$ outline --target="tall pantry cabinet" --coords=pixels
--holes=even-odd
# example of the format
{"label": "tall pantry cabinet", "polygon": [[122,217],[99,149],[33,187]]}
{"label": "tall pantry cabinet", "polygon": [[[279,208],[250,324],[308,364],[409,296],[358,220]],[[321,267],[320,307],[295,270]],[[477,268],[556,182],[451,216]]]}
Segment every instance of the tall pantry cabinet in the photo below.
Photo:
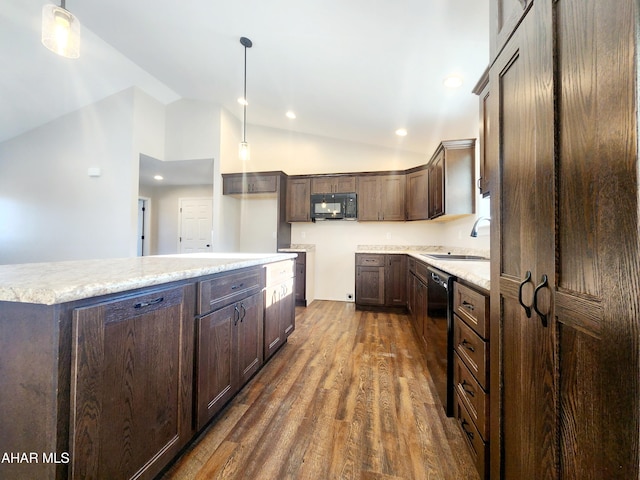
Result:
{"label": "tall pantry cabinet", "polygon": [[612,3],[595,0],[491,0],[492,60],[489,75],[488,117],[491,125],[488,137],[498,168],[490,173],[492,214],[491,331],[499,333],[491,345],[491,390],[491,395],[490,463],[491,479],[568,479],[639,478],[640,384],[640,270],[638,206],[638,20],[640,7],[636,0],[618,0]]}

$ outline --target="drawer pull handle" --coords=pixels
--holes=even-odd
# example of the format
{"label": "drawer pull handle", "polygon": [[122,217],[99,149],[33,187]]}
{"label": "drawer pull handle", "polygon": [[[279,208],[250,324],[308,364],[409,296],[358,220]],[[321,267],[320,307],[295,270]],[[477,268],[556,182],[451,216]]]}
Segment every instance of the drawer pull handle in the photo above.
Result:
{"label": "drawer pull handle", "polygon": [[472,311],[476,308],[475,307],[473,304],[466,302],[468,301],[463,301],[462,306],[467,309],[471,311]]}
{"label": "drawer pull handle", "polygon": [[134,304],[134,308],[138,309],[143,308],[154,305],[160,303],[164,301],[164,297],[160,297],[155,299],[148,302],[141,302]]}
{"label": "drawer pull handle", "polygon": [[460,345],[465,348],[472,352],[475,352],[475,349],[472,344],[465,339],[464,338],[460,344]]}
{"label": "drawer pull handle", "polygon": [[466,426],[469,425],[467,421],[463,419],[461,423],[462,428],[464,432],[469,438],[471,440],[475,439],[474,438],[474,433],[470,431],[467,430]]}
{"label": "drawer pull handle", "polygon": [[235,290],[239,288],[242,288],[244,285],[244,283],[241,283],[237,285],[232,285],[231,288],[231,290]]}
{"label": "drawer pull handle", "polygon": [[475,392],[472,385],[467,382],[464,379],[461,385],[462,389],[469,395],[472,397],[475,397]]}
{"label": "drawer pull handle", "polygon": [[525,311],[527,318],[531,318],[531,306],[526,305],[523,300],[523,288],[525,284],[531,282],[531,271],[527,271],[526,274],[525,279],[521,282],[519,286],[518,297],[518,301]]}
{"label": "drawer pull handle", "polygon": [[237,326],[238,321],[240,318],[240,312],[238,308],[238,305],[235,305],[234,308],[234,326]]}
{"label": "drawer pull handle", "polygon": [[243,321],[246,315],[246,309],[243,303],[242,304],[241,302],[240,307],[242,310],[242,315],[240,319],[240,322],[244,322]]}
{"label": "drawer pull handle", "polygon": [[541,283],[536,287],[534,291],[533,308],[540,317],[543,325],[545,328],[547,325],[547,318],[548,314],[544,314],[539,310],[538,305],[538,294],[540,290],[548,286],[548,277],[546,274],[542,274]]}

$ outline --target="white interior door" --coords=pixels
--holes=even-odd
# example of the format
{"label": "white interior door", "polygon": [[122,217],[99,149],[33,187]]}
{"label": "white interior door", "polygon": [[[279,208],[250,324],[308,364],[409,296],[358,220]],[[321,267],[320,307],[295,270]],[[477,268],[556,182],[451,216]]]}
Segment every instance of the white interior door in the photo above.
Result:
{"label": "white interior door", "polygon": [[184,253],[207,252],[212,251],[212,198],[183,198],[179,199],[180,231],[178,246],[179,253]]}

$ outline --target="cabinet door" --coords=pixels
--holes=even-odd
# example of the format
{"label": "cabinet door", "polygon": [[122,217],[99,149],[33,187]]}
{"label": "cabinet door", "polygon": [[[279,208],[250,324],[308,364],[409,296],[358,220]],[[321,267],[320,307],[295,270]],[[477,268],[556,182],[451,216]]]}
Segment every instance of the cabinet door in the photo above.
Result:
{"label": "cabinet door", "polygon": [[311,178],[311,194],[330,193],[334,193],[335,185],[335,177],[326,177],[322,176],[320,177],[315,177]]}
{"label": "cabinet door", "polygon": [[521,19],[529,6],[533,3],[533,0],[491,0],[490,5],[490,58],[494,59],[503,47]]}
{"label": "cabinet door", "polygon": [[478,90],[474,91],[479,97],[479,172],[478,187],[481,195],[485,197],[490,195],[491,187],[496,170],[496,154],[497,150],[496,146],[491,143],[491,127],[492,119],[496,120],[496,112],[491,110],[489,101],[490,95],[490,85],[488,79],[488,72],[486,72],[480,85],[478,85]]}
{"label": "cabinet door", "polygon": [[335,178],[335,193],[349,193],[356,192],[356,177],[352,175],[347,176],[339,176]]}
{"label": "cabinet door", "polygon": [[264,315],[264,356],[265,362],[284,342],[284,331],[280,316],[280,303],[282,284],[267,286],[264,293],[264,300],[265,304]]}
{"label": "cabinet door", "polygon": [[429,166],[428,191],[428,200],[429,219],[434,219],[444,214],[444,163],[445,159],[444,150],[442,150]]}
{"label": "cabinet door", "polygon": [[419,171],[408,174],[406,180],[407,206],[407,220],[424,220],[428,219],[428,170],[424,169]]}
{"label": "cabinet door", "polygon": [[[531,10],[491,69],[492,102],[498,102],[496,109],[500,112],[499,124],[492,131],[492,135],[499,135],[496,145],[501,145],[499,193],[492,201],[492,259],[499,260],[499,276],[492,275],[491,322],[492,332],[502,332],[492,338],[490,363],[494,369],[491,375],[491,478],[500,478],[501,463],[504,478],[556,478],[557,453],[556,449],[557,433],[554,379],[554,340],[556,333],[551,323],[543,324],[535,313],[521,307],[519,296],[525,305],[532,306],[535,286],[546,272],[553,283],[553,266],[547,263],[554,255],[547,242],[554,239],[552,222],[554,218],[553,190],[553,78],[551,37],[545,34],[546,41],[537,38],[536,28],[548,29],[552,22],[551,15],[537,18],[538,13],[549,13],[547,2],[536,2],[541,8]],[[536,177],[546,168],[545,179]]]}
{"label": "cabinet door", "polygon": [[237,325],[242,314],[236,303],[208,314],[198,320],[197,357],[197,372],[196,395],[198,428],[204,426],[233,396],[239,390],[237,336],[238,332]]}
{"label": "cabinet door", "polygon": [[406,217],[405,212],[406,208],[405,201],[405,175],[388,175],[379,177],[379,183],[381,203],[381,220],[388,221],[404,221]]}
{"label": "cabinet door", "polygon": [[286,202],[287,210],[287,222],[303,222],[310,221],[310,179],[306,178],[302,179],[288,179],[287,184],[287,197]]}
{"label": "cabinet door", "polygon": [[363,305],[384,305],[385,301],[385,293],[384,295],[385,285],[384,266],[373,266],[369,267],[365,266],[356,266],[356,303]]}
{"label": "cabinet door", "polygon": [[73,316],[71,377],[70,478],[153,478],[191,437],[193,354],[193,321],[195,310],[195,290],[192,285],[152,291],[75,310]]}
{"label": "cabinet door", "polygon": [[380,207],[379,186],[377,176],[360,175],[357,180],[358,221],[376,221],[381,220],[380,215]]}
{"label": "cabinet door", "polygon": [[262,297],[262,292],[261,292],[239,302],[237,306],[240,310],[240,319],[237,325],[238,333],[238,349],[239,387],[241,388],[258,370],[263,363],[263,328],[264,322],[263,318]]}
{"label": "cabinet door", "polygon": [[292,278],[283,283],[282,287],[283,289],[282,296],[280,302],[281,306],[280,311],[285,338],[287,338],[295,329],[295,298],[293,289],[294,287],[294,279]]}
{"label": "cabinet door", "polygon": [[[556,216],[548,215],[554,197],[542,198],[537,223],[547,235],[538,241],[544,252],[555,237],[558,243],[537,275],[547,274],[554,298],[549,307],[547,289],[540,290],[541,311],[549,316],[549,334],[556,332],[558,435],[560,478],[639,478],[640,396],[638,392],[640,325],[640,247],[638,217],[638,17],[640,5],[636,0],[616,1],[616,9],[606,2],[567,0],[553,1],[556,38],[555,43],[556,105]],[[553,164],[543,164],[536,181],[554,183]]]}
{"label": "cabinet door", "polygon": [[247,178],[247,184],[246,189],[247,193],[270,193],[277,192],[278,184],[278,177],[275,175],[252,175]]}
{"label": "cabinet door", "polygon": [[298,257],[296,258],[295,271],[295,301],[296,305],[306,306],[306,253],[298,253]]}
{"label": "cabinet door", "polygon": [[385,277],[385,305],[390,306],[406,306],[407,302],[406,273],[406,256],[400,254],[390,255],[386,255]]}

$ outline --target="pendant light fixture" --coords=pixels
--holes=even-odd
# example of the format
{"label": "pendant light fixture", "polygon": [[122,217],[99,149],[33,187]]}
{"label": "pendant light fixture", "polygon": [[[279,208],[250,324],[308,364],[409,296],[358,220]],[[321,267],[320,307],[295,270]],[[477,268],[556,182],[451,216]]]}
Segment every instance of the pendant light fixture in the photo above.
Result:
{"label": "pendant light fixture", "polygon": [[65,0],[61,0],[61,7],[51,4],[44,5],[42,11],[42,42],[47,48],[61,56],[68,58],[78,58],[80,45],[80,23],[77,18],[68,11],[65,7]]}
{"label": "pendant light fixture", "polygon": [[240,159],[244,161],[249,160],[250,154],[250,150],[249,145],[246,140],[246,110],[248,102],[247,101],[246,90],[247,70],[246,66],[247,64],[246,60],[247,56],[247,48],[251,48],[252,44],[251,40],[245,37],[241,37],[240,42],[244,47],[244,82],[243,103],[242,101],[243,109],[243,124],[242,141],[239,147],[239,155]]}

